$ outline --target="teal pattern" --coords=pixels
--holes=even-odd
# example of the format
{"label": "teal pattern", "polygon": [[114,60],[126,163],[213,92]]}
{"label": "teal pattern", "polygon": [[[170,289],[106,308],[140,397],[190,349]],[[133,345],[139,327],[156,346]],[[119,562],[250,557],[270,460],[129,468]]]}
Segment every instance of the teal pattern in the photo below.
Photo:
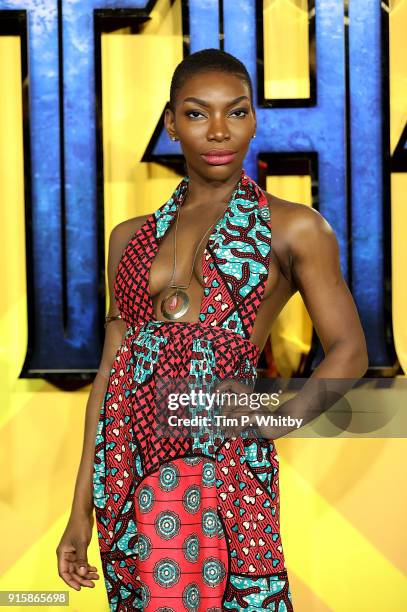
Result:
{"label": "teal pattern", "polygon": [[[223,216],[215,225],[202,254],[203,294],[196,322],[157,321],[149,286],[149,272],[164,237],[174,222],[188,188],[189,178],[184,177],[171,196],[158,210],[151,214],[130,240],[120,260],[114,287],[115,298],[127,328],[122,345],[117,350],[97,425],[93,481],[97,528],[104,576],[111,612],[138,610],[162,612],[213,612],[220,609],[234,612],[267,609],[277,612],[293,611],[279,528],[279,481],[278,456],[272,439],[224,438],[216,428],[203,426],[192,436],[160,437],[156,421],[158,381],[169,377],[186,383],[186,392],[193,389],[211,392],[218,379],[235,378],[253,388],[257,378],[257,366],[260,350],[250,339],[268,276],[271,250],[271,232],[268,202],[262,190],[243,171]],[[205,407],[188,405],[190,417],[200,415]]]}

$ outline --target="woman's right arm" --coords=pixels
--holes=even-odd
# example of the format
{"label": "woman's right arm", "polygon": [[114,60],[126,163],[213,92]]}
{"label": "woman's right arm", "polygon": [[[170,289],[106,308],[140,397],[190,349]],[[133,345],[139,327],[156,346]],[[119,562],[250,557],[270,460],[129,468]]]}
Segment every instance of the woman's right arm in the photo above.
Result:
{"label": "woman's right arm", "polygon": [[[58,572],[61,578],[70,586],[78,590],[83,586],[94,587],[94,580],[99,578],[96,567],[89,565],[87,559],[87,549],[91,540],[93,524],[93,467],[97,426],[114,359],[123,341],[126,330],[126,325],[123,319],[118,319],[109,322],[106,327],[105,337],[101,361],[87,401],[82,452],[75,487],[71,511],[67,526],[56,551],[58,560]],[[117,225],[112,231],[109,239],[108,262],[109,309],[107,314],[111,316],[119,314],[119,310],[114,295],[114,284],[120,259],[125,248],[132,234],[142,222],[144,217],[137,218]]]}

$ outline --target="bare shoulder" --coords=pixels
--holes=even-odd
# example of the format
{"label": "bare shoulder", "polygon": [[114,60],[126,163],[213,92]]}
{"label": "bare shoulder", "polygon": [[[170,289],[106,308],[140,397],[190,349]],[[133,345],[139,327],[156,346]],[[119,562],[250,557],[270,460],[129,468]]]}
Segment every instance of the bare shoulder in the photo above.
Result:
{"label": "bare shoulder", "polygon": [[110,243],[113,247],[115,251],[125,250],[124,249],[131,239],[134,234],[138,231],[150,215],[142,215],[124,221],[116,225],[112,230],[110,236]]}
{"label": "bare shoulder", "polygon": [[305,248],[313,247],[312,250],[324,243],[330,243],[333,248],[337,248],[337,240],[333,229],[329,223],[321,213],[315,209],[307,205],[296,202],[283,199],[267,192],[265,192],[269,206],[273,236],[273,244],[275,239],[282,244],[289,252],[292,259],[296,254],[300,254]]}

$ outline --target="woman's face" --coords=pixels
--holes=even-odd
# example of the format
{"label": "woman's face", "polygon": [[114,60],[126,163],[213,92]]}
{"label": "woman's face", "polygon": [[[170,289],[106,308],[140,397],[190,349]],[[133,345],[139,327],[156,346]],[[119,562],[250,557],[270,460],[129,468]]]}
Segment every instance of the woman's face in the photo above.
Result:
{"label": "woman's face", "polygon": [[[246,82],[233,74],[216,71],[209,71],[191,76],[177,92],[175,114],[168,108],[165,113],[165,125],[170,137],[176,136],[179,140],[185,158],[189,174],[192,168],[198,175],[212,179],[225,179],[242,168],[244,159],[252,137],[256,130],[256,118],[250,102],[250,91]],[[215,155],[207,155],[215,151]]]}

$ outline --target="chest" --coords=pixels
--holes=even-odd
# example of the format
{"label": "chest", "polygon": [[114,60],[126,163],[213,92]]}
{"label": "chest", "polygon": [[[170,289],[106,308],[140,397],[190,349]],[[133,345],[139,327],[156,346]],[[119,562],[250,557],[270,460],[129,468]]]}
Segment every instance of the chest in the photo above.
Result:
{"label": "chest", "polygon": [[[174,277],[177,284],[187,285],[190,279],[201,288],[202,294],[197,322],[207,325],[228,328],[248,337],[263,295],[270,268],[271,246],[271,227],[268,207],[260,207],[257,201],[235,200],[230,203],[226,212],[196,248],[196,237],[199,232],[194,231],[195,240],[188,239],[187,233],[183,233],[177,253],[182,252]],[[174,231],[175,209],[162,208],[152,215],[136,235],[126,251],[119,265],[116,298],[126,319],[133,323],[145,320],[156,319],[153,299],[170,283],[174,269]]]}

